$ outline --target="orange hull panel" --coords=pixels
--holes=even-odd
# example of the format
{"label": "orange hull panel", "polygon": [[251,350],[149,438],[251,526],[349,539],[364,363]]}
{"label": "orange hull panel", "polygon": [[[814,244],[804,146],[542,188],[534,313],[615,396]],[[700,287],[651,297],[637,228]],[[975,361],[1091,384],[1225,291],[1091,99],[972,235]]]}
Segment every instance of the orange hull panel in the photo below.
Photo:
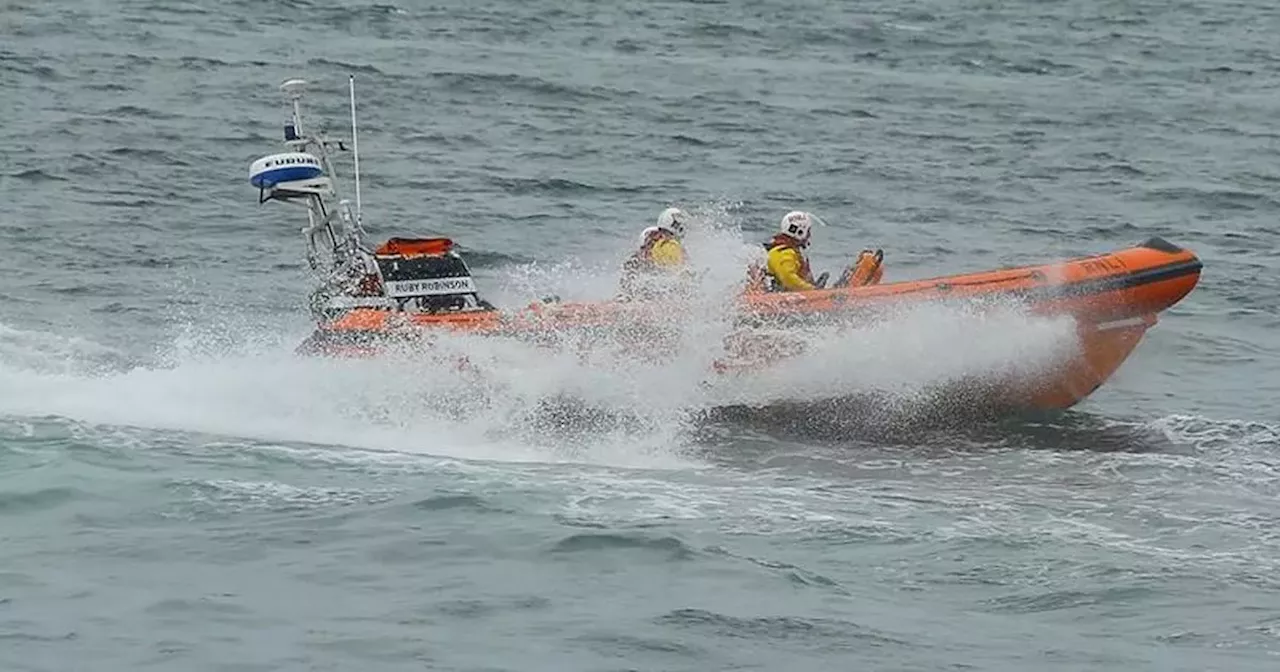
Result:
{"label": "orange hull panel", "polygon": [[1102,325],[1086,324],[1080,328],[1078,353],[1059,366],[1048,376],[1016,386],[1012,390],[1015,396],[1007,400],[1007,406],[1021,406],[1036,409],[1064,409],[1075,405],[1091,394],[1110,378],[1139,344],[1147,329],[1157,322],[1156,315],[1146,315]]}

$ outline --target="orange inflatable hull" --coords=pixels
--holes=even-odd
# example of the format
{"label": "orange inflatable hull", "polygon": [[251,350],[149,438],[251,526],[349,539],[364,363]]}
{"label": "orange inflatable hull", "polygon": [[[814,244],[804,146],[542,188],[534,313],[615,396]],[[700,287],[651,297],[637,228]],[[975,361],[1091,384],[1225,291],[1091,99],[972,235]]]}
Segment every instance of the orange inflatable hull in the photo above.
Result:
{"label": "orange inflatable hull", "polygon": [[[1197,285],[1202,265],[1196,254],[1154,237],[1139,245],[1106,254],[1056,263],[865,286],[785,293],[748,291],[739,297],[739,315],[748,322],[782,326],[842,319],[871,319],[888,307],[922,303],[957,302],[980,305],[1022,305],[1037,315],[1071,315],[1076,321],[1079,339],[1078,355],[1034,379],[1004,381],[995,393],[1007,405],[1043,409],[1061,409],[1074,405],[1098,388],[1120,367],[1161,312],[1184,298]],[[642,323],[662,310],[662,303],[631,301],[535,304],[523,310],[440,314],[394,313],[385,309],[355,308],[320,326],[300,350],[313,353],[359,355],[377,351],[387,340],[404,340],[442,330],[536,338],[566,330]],[[757,359],[748,365],[725,364],[716,368],[722,373],[772,363]]]}

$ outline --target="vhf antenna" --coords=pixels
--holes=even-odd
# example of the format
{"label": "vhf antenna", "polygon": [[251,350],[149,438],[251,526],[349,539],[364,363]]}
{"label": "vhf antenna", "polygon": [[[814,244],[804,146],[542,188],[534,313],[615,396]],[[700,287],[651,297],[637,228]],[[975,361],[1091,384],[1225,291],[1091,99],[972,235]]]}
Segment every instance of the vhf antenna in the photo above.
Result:
{"label": "vhf antenna", "polygon": [[356,220],[357,228],[361,228],[362,216],[358,144],[357,130],[354,79],[354,75],[349,75],[350,104],[353,150],[355,185],[356,209]]}

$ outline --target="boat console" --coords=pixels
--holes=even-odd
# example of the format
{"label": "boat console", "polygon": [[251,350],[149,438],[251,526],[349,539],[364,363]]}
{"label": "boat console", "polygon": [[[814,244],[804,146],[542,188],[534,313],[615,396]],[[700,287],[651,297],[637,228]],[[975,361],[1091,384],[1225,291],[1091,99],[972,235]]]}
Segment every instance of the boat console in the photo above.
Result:
{"label": "boat console", "polygon": [[396,309],[408,312],[422,312],[432,314],[448,312],[466,312],[494,310],[493,306],[480,297],[468,265],[453,249],[453,242],[447,238],[390,238],[374,252],[378,286],[384,295],[394,301]]}
{"label": "boat console", "polygon": [[472,313],[496,310],[490,303],[480,298],[469,268],[448,238],[392,238],[371,252],[365,241],[366,232],[362,224],[358,142],[356,133],[354,79],[351,79],[351,148],[355,186],[355,209],[347,199],[341,198],[330,151],[347,151],[346,142],[303,128],[300,100],[306,83],[299,79],[289,79],[280,86],[289,101],[290,110],[284,126],[284,143],[290,151],[263,156],[250,164],[249,182],[259,190],[259,203],[273,201],[305,206],[308,220],[301,232],[307,245],[307,259],[317,282],[309,300],[314,316],[322,322],[331,320],[350,310],[369,309],[432,314]]}

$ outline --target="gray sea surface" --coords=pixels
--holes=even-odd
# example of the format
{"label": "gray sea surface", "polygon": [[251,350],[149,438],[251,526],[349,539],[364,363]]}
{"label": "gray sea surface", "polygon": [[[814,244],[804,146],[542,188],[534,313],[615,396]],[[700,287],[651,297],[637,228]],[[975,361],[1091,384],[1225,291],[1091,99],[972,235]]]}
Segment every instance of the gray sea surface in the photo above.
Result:
{"label": "gray sea surface", "polygon": [[[1280,4],[1264,1],[959,0],[955,2],[463,0],[0,1],[0,652],[0,670],[836,670],[1280,670],[1280,151]],[[307,79],[306,117],[346,136],[349,74],[358,92],[363,219],[373,234],[453,236],[496,304],[512,309],[543,296],[606,298],[641,229],[673,202],[697,215],[689,252],[708,272],[707,301],[678,317],[691,335],[673,359],[616,349],[549,354],[465,337],[441,345],[476,365],[468,374],[421,353],[369,362],[294,355],[310,328],[300,210],[259,201],[247,178],[251,160],[282,149],[283,79]],[[814,344],[816,355],[747,383],[707,383],[725,282],[790,209],[817,212],[812,263],[834,273],[864,246],[886,250],[886,282],[1102,253],[1158,235],[1196,251],[1206,266],[1199,286],[1159,321],[1114,378],[1069,413],[965,423],[890,422],[850,399],[882,393],[903,409],[931,403],[920,390],[999,367],[1035,368],[1071,335],[1070,325],[1009,312],[989,318],[930,309]]]}

